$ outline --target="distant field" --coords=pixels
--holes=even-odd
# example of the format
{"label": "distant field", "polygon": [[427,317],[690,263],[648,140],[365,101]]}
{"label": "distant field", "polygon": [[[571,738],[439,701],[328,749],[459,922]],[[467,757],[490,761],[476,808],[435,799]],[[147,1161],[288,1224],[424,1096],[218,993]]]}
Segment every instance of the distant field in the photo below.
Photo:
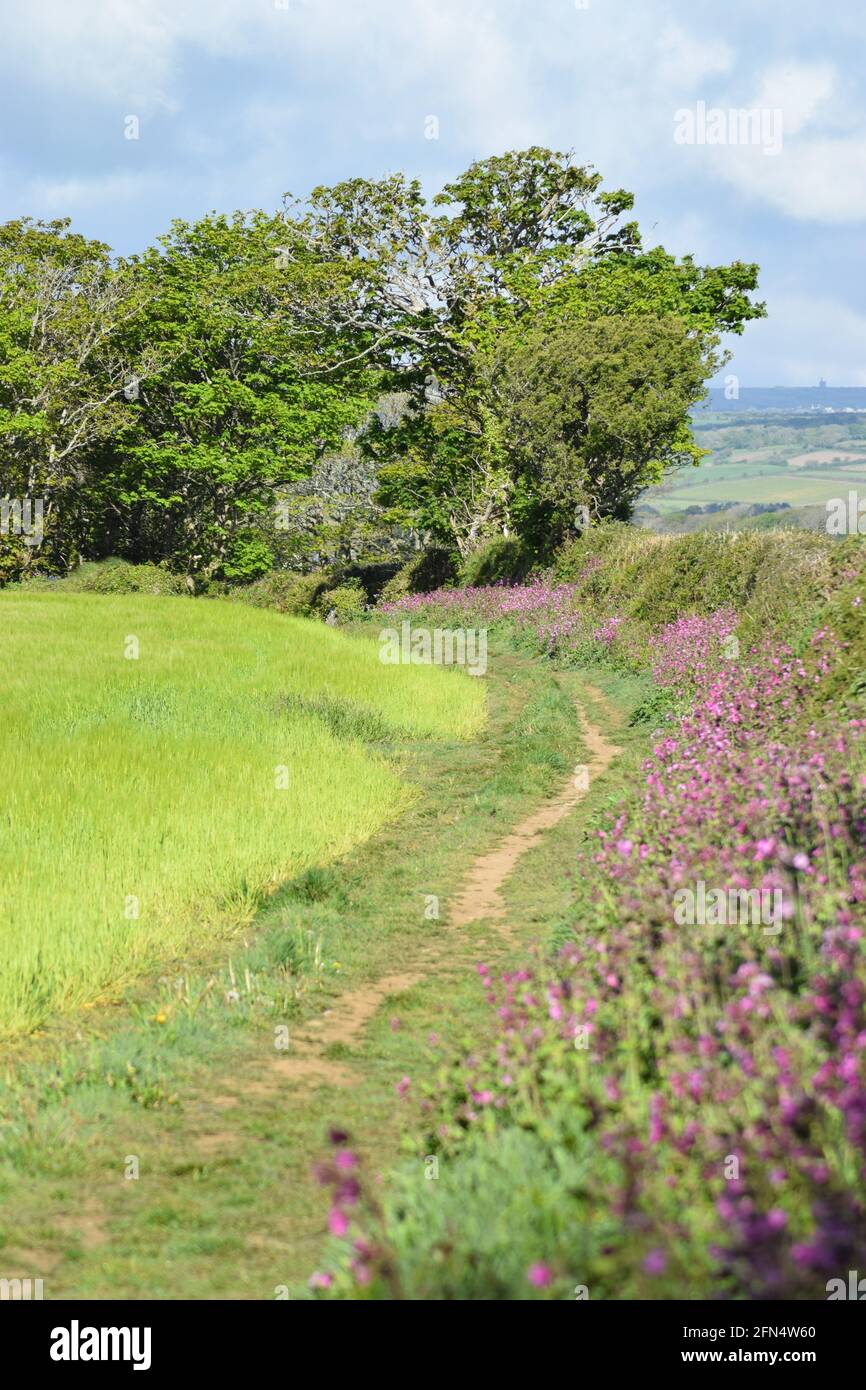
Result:
{"label": "distant field", "polygon": [[825,449],[823,450],[815,450],[792,456],[788,461],[791,467],[798,467],[839,462],[845,465],[851,460],[866,465],[866,456],[863,452],[843,451]]}
{"label": "distant field", "polygon": [[847,488],[866,484],[866,470],[850,470],[845,474],[823,472],[818,474],[802,470],[792,474],[786,473],[780,477],[777,471],[746,476],[720,470],[702,469],[694,480],[651,498],[651,504],[661,510],[714,502],[779,503],[786,502],[793,506],[824,503],[831,498],[845,494]]}
{"label": "distant field", "polygon": [[56,1010],[84,1004],[188,946],[246,921],[273,887],[306,867],[326,862],[372,834],[405,803],[408,792],[391,764],[365,746],[365,738],[465,738],[485,719],[482,683],[436,667],[382,666],[375,643],[350,639],[322,625],[216,601],[169,598],[4,593],[0,594],[4,662],[0,676],[3,834],[0,838],[0,1035],[31,1029]]}
{"label": "distant field", "polygon": [[[787,506],[793,510],[811,508],[813,512],[800,514],[821,518],[827,502],[854,487],[866,491],[866,421],[858,419],[844,425],[802,421],[798,427],[743,415],[722,430],[712,425],[697,428],[696,437],[701,446],[713,450],[709,458],[696,468],[684,468],[644,494],[640,502],[655,509],[665,521],[658,523],[670,529],[704,523],[684,514],[682,523],[677,519],[688,507],[739,506],[742,513],[752,506]],[[722,516],[717,512],[709,515],[706,525],[718,525]],[[816,525],[814,519],[802,524]]]}

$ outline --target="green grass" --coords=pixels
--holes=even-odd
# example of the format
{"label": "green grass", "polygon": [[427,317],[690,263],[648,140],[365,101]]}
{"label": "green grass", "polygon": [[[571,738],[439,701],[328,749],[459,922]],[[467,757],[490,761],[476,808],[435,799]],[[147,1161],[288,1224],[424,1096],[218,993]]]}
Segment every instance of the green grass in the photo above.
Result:
{"label": "green grass", "polygon": [[[402,814],[330,866],[305,870],[276,894],[236,943],[219,942],[128,991],[122,1005],[92,1010],[80,1035],[75,1020],[59,1020],[45,1037],[18,1040],[0,1068],[0,1225],[0,1275],[45,1277],[45,1298],[274,1298],[278,1285],[300,1293],[326,1239],[327,1195],[311,1178],[311,1163],[322,1155],[329,1124],[347,1125],[376,1169],[386,1172],[398,1159],[410,1118],[394,1087],[402,1075],[422,1078],[445,1052],[487,1039],[490,1017],[474,963],[510,952],[521,960],[528,940],[545,939],[557,920],[533,922],[510,943],[481,923],[455,933],[448,923],[449,906],[474,856],[485,852],[562,781],[582,755],[573,699],[583,690],[551,667],[491,644],[487,679],[488,721],[475,737],[461,742],[419,741],[405,752],[403,775],[416,792]],[[349,1059],[352,1086],[297,1090],[274,1073],[274,1025],[287,1023],[295,1037],[309,1019],[339,1007],[341,993],[408,967],[418,951],[437,943],[444,949],[440,966],[412,990],[386,1001]],[[548,861],[520,877],[526,893],[540,897],[552,880]],[[425,897],[440,896],[441,920],[425,918]],[[130,1154],[141,1161],[138,1181],[124,1176]],[[607,794],[599,781],[587,800]]]}
{"label": "green grass", "polygon": [[216,601],[6,592],[0,596],[4,648],[0,737],[3,832],[0,842],[0,1034],[9,1035],[36,1027],[57,1011],[82,1005],[121,986],[157,962],[245,923],[281,881],[340,856],[405,807],[409,794],[395,761],[368,749],[365,740],[466,739],[476,733],[484,720],[484,690],[461,673],[426,667],[382,666],[375,643],[350,639],[322,625]]}

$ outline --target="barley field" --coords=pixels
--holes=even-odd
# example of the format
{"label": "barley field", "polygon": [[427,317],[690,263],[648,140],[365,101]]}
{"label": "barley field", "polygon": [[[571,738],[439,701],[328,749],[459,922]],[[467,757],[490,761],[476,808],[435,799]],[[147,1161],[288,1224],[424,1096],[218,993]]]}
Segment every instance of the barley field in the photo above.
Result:
{"label": "barley field", "polygon": [[216,600],[7,592],[0,594],[2,644],[0,750],[0,1035],[35,1029],[58,1011],[81,1006],[115,992],[150,967],[214,936],[237,930],[279,883],[308,867],[337,858],[397,814],[411,794],[383,749],[411,739],[464,739],[484,721],[484,691],[471,678],[432,667],[382,666],[375,642],[356,640],[318,624]]}

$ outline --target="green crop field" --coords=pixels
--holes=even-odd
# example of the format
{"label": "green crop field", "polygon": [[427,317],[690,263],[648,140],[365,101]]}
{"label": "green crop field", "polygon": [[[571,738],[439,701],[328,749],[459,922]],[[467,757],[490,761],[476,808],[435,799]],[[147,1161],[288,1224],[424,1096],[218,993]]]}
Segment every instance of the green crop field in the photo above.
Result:
{"label": "green crop field", "polygon": [[[788,524],[794,524],[794,511],[810,508],[821,525],[828,500],[845,495],[849,489],[866,489],[866,428],[858,417],[841,424],[807,420],[795,427],[788,422],[775,422],[772,417],[753,417],[746,414],[723,427],[697,422],[696,439],[711,454],[697,467],[680,468],[644,493],[640,502],[657,514],[658,524],[670,530],[695,521],[686,508],[731,508],[731,519],[754,507],[791,509]],[[704,524],[717,525],[721,516],[718,511]]]}
{"label": "green crop field", "polygon": [[652,504],[661,510],[711,502],[786,503],[792,506],[826,503],[831,498],[846,495],[848,488],[862,487],[866,481],[866,471],[854,469],[826,471],[816,474],[803,469],[778,469],[748,473],[742,469],[704,467],[664,493],[652,498]]}
{"label": "green crop field", "polygon": [[354,640],[322,625],[220,601],[4,592],[0,597],[4,658],[0,683],[4,712],[0,735],[4,795],[0,864],[0,1034],[34,1028],[58,1010],[87,1004],[174,953],[247,921],[273,888],[302,869],[336,858],[397,814],[409,795],[393,759],[369,748],[370,739],[391,745],[417,738],[463,739],[478,731],[485,717],[482,685],[461,674],[433,667],[383,666],[375,642]]}

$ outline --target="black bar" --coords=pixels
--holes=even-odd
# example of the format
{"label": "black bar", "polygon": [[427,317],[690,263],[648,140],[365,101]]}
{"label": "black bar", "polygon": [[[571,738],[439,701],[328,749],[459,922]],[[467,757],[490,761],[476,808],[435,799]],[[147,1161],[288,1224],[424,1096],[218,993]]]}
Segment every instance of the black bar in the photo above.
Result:
{"label": "black bar", "polygon": [[[416,1328],[407,1326],[405,1310],[392,1310],[383,1326],[368,1306],[361,1322],[343,1323],[344,1311],[304,1302],[3,1302],[0,1308],[5,1350],[22,1370],[48,1372],[51,1379],[92,1378],[103,1372],[135,1376],[213,1372],[222,1378],[258,1376],[269,1366],[293,1380],[312,1356],[327,1379],[341,1366],[388,1379],[397,1372],[383,1335],[391,1339]],[[443,1373],[465,1362],[474,1347],[482,1364],[520,1351],[533,1361],[566,1356],[575,1375],[606,1367],[611,1375],[627,1370],[649,1377],[675,1370],[695,1378],[708,1369],[769,1373],[796,1368],[821,1376],[859,1364],[866,1318],[856,1302],[701,1302],[635,1303],[584,1301],[543,1313],[544,1324],[517,1325],[511,1312],[500,1336],[490,1339],[498,1316],[490,1310],[479,1324],[477,1309],[444,1313],[450,1336],[461,1336],[452,1346],[440,1340],[444,1330],[442,1312],[428,1325],[444,1358]],[[557,1337],[555,1344],[538,1344],[528,1340],[539,1330]],[[79,1359],[53,1359],[51,1350],[71,1356],[77,1348]],[[83,1359],[93,1346],[108,1359]],[[119,1333],[96,1337],[88,1329],[113,1329]],[[128,1359],[110,1359],[115,1348]],[[403,1374],[414,1374],[404,1359]],[[397,1342],[392,1352],[401,1360]]]}

